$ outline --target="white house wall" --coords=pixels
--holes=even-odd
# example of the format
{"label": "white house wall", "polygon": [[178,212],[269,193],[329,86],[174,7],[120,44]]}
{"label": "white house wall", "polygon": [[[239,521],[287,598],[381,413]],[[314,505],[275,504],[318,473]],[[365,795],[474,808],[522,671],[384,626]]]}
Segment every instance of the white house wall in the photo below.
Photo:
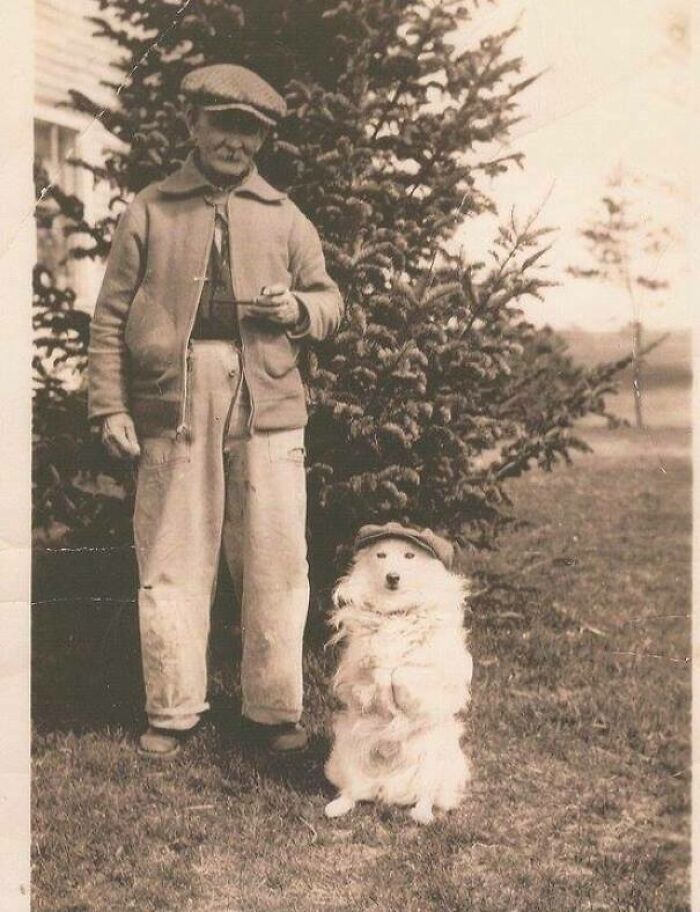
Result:
{"label": "white house wall", "polygon": [[69,89],[77,89],[102,104],[110,103],[112,92],[99,84],[101,80],[117,81],[120,75],[109,65],[115,54],[115,47],[109,42],[92,37],[96,26],[86,18],[99,14],[97,4],[91,0],[35,0],[35,95],[37,104],[56,107],[68,100]]}
{"label": "white house wall", "polygon": [[[107,106],[113,102],[113,91],[101,85],[102,81],[118,82],[122,74],[109,65],[119,51],[110,42],[93,37],[95,26],[86,17],[101,14],[94,0],[35,0],[35,120],[69,129],[75,133],[75,141],[65,157],[76,157],[97,165],[103,160],[105,149],[119,147],[119,142],[100,125],[99,121],[72,110],[69,106],[71,88],[80,91],[98,103]],[[76,264],[73,282],[79,306],[91,311],[102,277],[105,264],[83,260]],[[84,203],[87,220],[92,221],[106,214],[109,200],[108,187],[93,187],[92,175],[84,169],[77,169],[75,176],[75,191]]]}

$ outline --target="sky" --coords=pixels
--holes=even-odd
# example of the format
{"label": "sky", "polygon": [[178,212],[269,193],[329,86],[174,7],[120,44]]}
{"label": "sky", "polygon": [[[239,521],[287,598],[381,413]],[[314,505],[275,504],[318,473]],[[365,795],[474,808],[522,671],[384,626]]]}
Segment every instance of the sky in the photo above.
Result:
{"label": "sky", "polygon": [[[565,284],[548,292],[544,303],[527,304],[524,309],[531,320],[561,328],[576,326],[596,330],[615,330],[627,324],[633,315],[627,294],[602,283],[570,278],[565,268],[590,262],[579,231],[596,213],[609,176],[621,165],[643,182],[634,202],[641,221],[669,227],[676,237],[646,268],[657,277],[671,283],[660,301],[641,300],[641,317],[647,327],[677,327],[691,324],[691,279],[686,250],[690,216],[690,176],[694,144],[688,139],[691,98],[690,64],[668,36],[668,22],[690,10],[688,0],[520,0],[500,0],[495,6],[485,3],[458,39],[460,45],[520,21],[520,32],[512,39],[511,52],[524,58],[526,74],[544,71],[539,80],[521,95],[521,111],[526,118],[513,129],[512,149],[525,152],[525,168],[494,179],[491,190],[503,214],[513,206],[523,218],[542,206],[540,223],[559,227],[550,257],[552,276]],[[459,239],[467,252],[484,250],[495,224],[488,218],[465,224]]]}

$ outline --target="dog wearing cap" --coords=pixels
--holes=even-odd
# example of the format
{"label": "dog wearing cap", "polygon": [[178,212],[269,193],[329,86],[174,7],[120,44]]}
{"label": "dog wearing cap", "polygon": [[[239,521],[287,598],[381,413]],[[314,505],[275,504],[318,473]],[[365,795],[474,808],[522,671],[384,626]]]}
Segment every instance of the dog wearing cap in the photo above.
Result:
{"label": "dog wearing cap", "polygon": [[392,805],[411,806],[410,816],[418,823],[431,823],[434,809],[448,811],[460,804],[470,777],[469,765],[459,743],[464,730],[460,715],[469,702],[472,665],[464,624],[464,612],[468,589],[467,580],[453,572],[454,545],[428,529],[418,530],[392,522],[381,526],[362,526],[354,542],[354,560],[348,573],[338,583],[333,594],[334,609],[329,622],[336,629],[328,644],[342,643],[342,652],[332,686],[342,708],[333,719],[334,744],[325,768],[327,778],[340,792],[324,809],[329,818],[348,813],[358,801],[379,801]]}

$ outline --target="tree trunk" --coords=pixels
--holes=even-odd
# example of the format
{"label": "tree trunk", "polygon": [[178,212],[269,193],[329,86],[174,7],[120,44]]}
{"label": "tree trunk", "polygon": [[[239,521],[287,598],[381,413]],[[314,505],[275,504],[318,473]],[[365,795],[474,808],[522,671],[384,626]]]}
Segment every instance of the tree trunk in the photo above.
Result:
{"label": "tree trunk", "polygon": [[632,341],[633,367],[633,391],[635,410],[635,421],[637,429],[643,429],[644,425],[643,421],[642,404],[641,374],[642,362],[642,326],[641,321],[635,320],[632,325],[633,335]]}

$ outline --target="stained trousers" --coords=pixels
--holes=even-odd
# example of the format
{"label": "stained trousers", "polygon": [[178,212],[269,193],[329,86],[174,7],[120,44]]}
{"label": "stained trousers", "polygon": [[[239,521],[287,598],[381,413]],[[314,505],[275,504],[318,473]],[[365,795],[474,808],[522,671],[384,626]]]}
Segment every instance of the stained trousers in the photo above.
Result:
{"label": "stained trousers", "polygon": [[238,350],[232,343],[217,341],[194,341],[190,365],[190,434],[188,439],[143,438],[142,451],[137,472],[134,529],[140,581],[138,600],[142,657],[149,724],[157,727],[184,730],[193,727],[207,708],[207,653],[211,609],[222,547],[229,568],[241,613],[242,656],[241,677],[243,715],[261,723],[297,722],[302,712],[302,639],[308,611],[309,592],[305,529],[306,499],[303,428],[277,431],[248,431],[250,408]]}

